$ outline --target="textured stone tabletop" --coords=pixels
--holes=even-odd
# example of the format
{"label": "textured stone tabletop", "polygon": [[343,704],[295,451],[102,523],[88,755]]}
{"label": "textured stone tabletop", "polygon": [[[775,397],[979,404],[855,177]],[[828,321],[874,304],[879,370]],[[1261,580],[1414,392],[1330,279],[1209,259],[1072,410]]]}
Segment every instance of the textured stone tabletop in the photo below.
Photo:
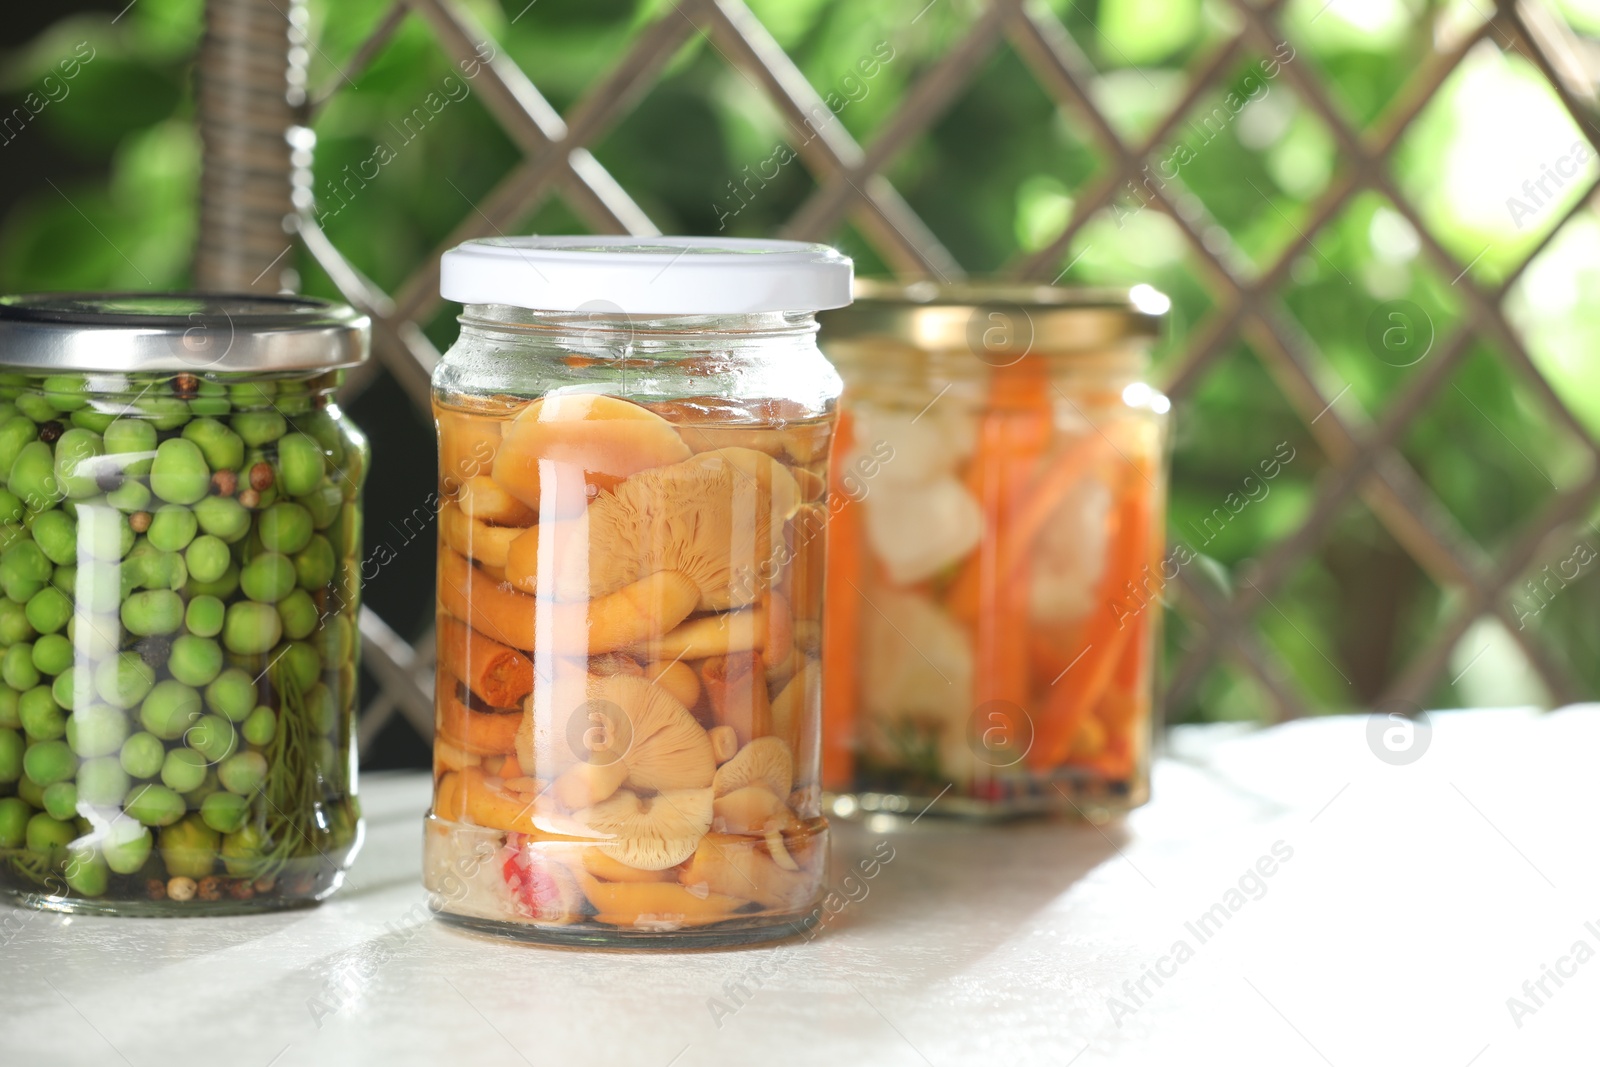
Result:
{"label": "textured stone tabletop", "polygon": [[[1436,714],[1423,756],[1404,766],[1379,758],[1365,717],[1320,719],[1253,732],[1218,726],[1174,730],[1155,774],[1155,801],[1117,826],[1042,821],[989,828],[923,818],[914,826],[843,825],[835,843],[836,909],[816,938],[755,949],[653,954],[544,949],[468,935],[429,919],[417,878],[427,781],[419,776],[369,775],[362,788],[369,836],[345,890],[318,909],[246,918],[184,921],[72,918],[0,907],[0,1066],[262,1067],[319,1064],[621,1065],[691,1067],[702,1064],[1036,1064],[1507,1065],[1593,1063],[1600,1059],[1600,864],[1594,840],[1600,797],[1600,706],[1544,714],[1478,711]],[[874,877],[843,878],[864,857]]]}

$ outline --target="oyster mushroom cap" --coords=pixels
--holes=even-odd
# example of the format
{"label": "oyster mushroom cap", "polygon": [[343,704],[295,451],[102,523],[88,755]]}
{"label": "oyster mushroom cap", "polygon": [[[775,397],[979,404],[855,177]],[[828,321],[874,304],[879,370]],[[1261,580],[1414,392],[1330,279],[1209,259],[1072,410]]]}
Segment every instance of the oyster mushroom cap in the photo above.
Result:
{"label": "oyster mushroom cap", "polygon": [[559,773],[552,787],[553,795],[569,808],[587,807],[605,799],[626,783],[638,789],[653,791],[706,788],[716,772],[710,738],[689,712],[668,690],[639,676],[623,673],[603,677],[589,675],[582,691],[584,697],[569,708],[546,707],[530,699],[518,737],[519,761],[525,748],[532,757],[540,775]]}
{"label": "oyster mushroom cap", "polygon": [[788,745],[778,737],[766,736],[756,738],[747,744],[731,759],[716,770],[712,785],[715,797],[722,797],[748,785],[763,785],[777,797],[787,797],[792,787],[793,777],[793,759]]}
{"label": "oyster mushroom cap", "polygon": [[643,870],[662,870],[678,865],[692,856],[711,826],[713,797],[709,788],[668,790],[651,797],[642,797],[630,790],[623,790],[576,814],[576,819],[597,833],[611,835],[592,845],[626,866]]}
{"label": "oyster mushroom cap", "polygon": [[[585,515],[587,551],[565,553],[555,566],[555,598],[567,600],[603,597],[655,572],[672,571],[683,573],[700,590],[699,611],[721,611],[754,603],[779,571],[783,521],[774,522],[773,485],[794,494],[798,507],[798,489],[773,476],[765,480],[753,476],[738,462],[715,451],[636,473],[591,502]],[[773,467],[782,466],[762,456]]]}

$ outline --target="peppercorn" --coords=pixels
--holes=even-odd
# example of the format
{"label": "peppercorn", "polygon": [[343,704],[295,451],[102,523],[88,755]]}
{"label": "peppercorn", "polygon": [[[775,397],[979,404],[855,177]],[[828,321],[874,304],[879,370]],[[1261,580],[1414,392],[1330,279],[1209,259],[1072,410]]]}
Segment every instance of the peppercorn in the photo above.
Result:
{"label": "peppercorn", "polygon": [[166,894],[169,899],[180,902],[184,902],[192,899],[196,892],[196,881],[186,876],[175,876],[166,883]]}
{"label": "peppercorn", "polygon": [[50,420],[40,424],[38,428],[38,438],[46,444],[54,444],[66,430],[60,421]]}
{"label": "peppercorn", "polygon": [[166,883],[159,879],[152,878],[147,881],[146,886],[146,894],[148,898],[153,901],[160,901],[166,899],[167,895]]}
{"label": "peppercorn", "polygon": [[238,478],[236,472],[226,469],[221,469],[212,474],[212,489],[216,495],[225,496],[233,496],[237,488]]}
{"label": "peppercorn", "polygon": [[272,466],[265,462],[258,462],[252,466],[249,472],[249,480],[251,488],[263,492],[272,486],[274,479],[274,474]]}
{"label": "peppercorn", "polygon": [[152,521],[152,513],[145,511],[138,511],[130,515],[128,520],[130,528],[136,533],[143,533],[147,531]]}
{"label": "peppercorn", "polygon": [[179,373],[172,380],[172,387],[176,396],[185,400],[193,399],[199,395],[200,381],[196,375],[189,373]]}
{"label": "peppercorn", "polygon": [[253,884],[255,892],[263,894],[272,892],[276,885],[276,879],[275,875],[269,874],[257,878]]}
{"label": "peppercorn", "polygon": [[144,663],[153,669],[159,670],[166,665],[171,653],[171,638],[163,635],[143,637],[135,643],[134,648]]}
{"label": "peppercorn", "polygon": [[110,470],[101,470],[95,474],[95,483],[101,492],[109,493],[114,491],[123,484],[123,476],[120,471]]}
{"label": "peppercorn", "polygon": [[260,504],[260,494],[254,489],[245,489],[238,494],[238,502],[246,508],[253,510]]}
{"label": "peppercorn", "polygon": [[227,884],[228,891],[235,900],[249,900],[254,898],[255,892],[249,880],[245,879],[230,880]]}
{"label": "peppercorn", "polygon": [[201,878],[198,884],[197,893],[201,900],[208,901],[215,901],[221,899],[222,893],[222,880],[214,875]]}

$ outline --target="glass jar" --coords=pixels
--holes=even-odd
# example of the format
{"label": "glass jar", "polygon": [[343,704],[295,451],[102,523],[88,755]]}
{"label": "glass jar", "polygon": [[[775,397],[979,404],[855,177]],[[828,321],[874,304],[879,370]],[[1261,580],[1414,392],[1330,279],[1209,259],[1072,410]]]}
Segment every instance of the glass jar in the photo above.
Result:
{"label": "glass jar", "polygon": [[1119,294],[1018,286],[860,284],[855,305],[823,316],[822,344],[847,381],[831,482],[838,501],[830,530],[823,777],[836,814],[924,812],[994,816],[1061,810],[1100,819],[1146,802],[1152,725],[1152,658],[1160,617],[1165,490],[1164,440],[1168,401],[1146,381],[1148,351],[1169,301],[1146,285]]}
{"label": "glass jar", "polygon": [[367,356],[368,321],[347,308],[312,300],[256,295],[40,294],[0,298],[0,632],[0,888],[19,903],[55,911],[160,916],[232,913],[290,907],[323,899],[338,886],[360,842],[353,743],[361,486],[367,466],[366,440],[342,415],[332,393],[343,372]]}
{"label": "glass jar", "polygon": [[520,238],[471,242],[444,255],[442,295],[465,304],[459,339],[437,366],[432,383],[440,447],[435,792],[425,834],[425,880],[436,913],[462,924],[526,940],[651,946],[733,944],[783,937],[808,928],[826,876],[827,826],[819,811],[822,547],[818,517],[826,511],[826,470],[841,381],[815,345],[815,310],[849,302],[851,262],[827,247],[777,241],[603,238]]}

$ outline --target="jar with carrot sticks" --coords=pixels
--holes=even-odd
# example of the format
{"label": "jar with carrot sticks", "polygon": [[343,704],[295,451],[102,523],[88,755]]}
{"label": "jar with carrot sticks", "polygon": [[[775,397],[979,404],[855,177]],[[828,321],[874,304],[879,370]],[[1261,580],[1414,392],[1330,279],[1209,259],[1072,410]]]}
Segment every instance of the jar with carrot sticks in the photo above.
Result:
{"label": "jar with carrot sticks", "polygon": [[1118,293],[994,285],[862,284],[853,305],[823,316],[822,344],[847,382],[831,475],[838,506],[829,527],[823,780],[838,812],[923,812],[996,816],[1063,810],[1099,820],[1146,801],[1152,722],[1152,667],[1164,581],[1162,554],[1167,400],[1146,379],[1149,349],[1169,301],[1147,285]]}
{"label": "jar with carrot sticks", "polygon": [[850,301],[851,261],[824,246],[778,241],[582,237],[470,241],[443,257],[442,295],[465,304],[459,339],[438,365],[432,382],[440,452],[435,791],[425,833],[425,883],[439,915],[482,930],[535,941],[644,946],[739,944],[802,933],[814,920],[826,873],[827,825],[820,812],[823,548],[829,506],[827,470],[841,380],[815,345],[815,312]]}

